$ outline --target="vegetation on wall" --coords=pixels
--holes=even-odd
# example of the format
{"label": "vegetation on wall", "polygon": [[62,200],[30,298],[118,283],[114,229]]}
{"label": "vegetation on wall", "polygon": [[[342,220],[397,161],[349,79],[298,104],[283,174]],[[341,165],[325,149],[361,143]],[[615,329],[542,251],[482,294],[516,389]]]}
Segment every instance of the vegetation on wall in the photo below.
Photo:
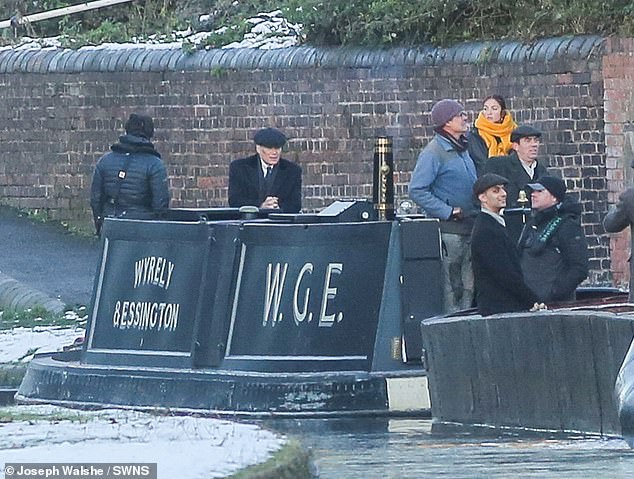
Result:
{"label": "vegetation on wall", "polygon": [[598,0],[490,0],[486,2],[471,0],[394,0],[341,2],[312,0],[290,0],[286,2],[300,7],[308,41],[317,44],[396,45],[412,45],[426,43],[442,45],[463,41],[515,38],[527,40],[539,37],[573,34],[591,34],[608,35],[618,33],[631,34],[634,30],[634,22],[631,17],[634,3],[628,0],[617,0],[609,2]]}
{"label": "vegetation on wall", "polygon": [[[316,45],[404,46],[422,44],[446,45],[461,41],[512,38],[528,40],[538,37],[571,34],[634,35],[634,3],[630,0],[513,0],[490,0],[486,2],[471,0],[278,0],[135,0],[128,4],[122,4],[31,25],[29,33],[44,37],[62,34],[69,44],[93,44],[109,41],[141,40],[163,35],[167,38],[176,30],[214,31],[227,26],[226,32],[215,35],[212,44],[218,46],[231,42],[243,31],[245,20],[259,13],[280,9],[290,21],[304,24],[305,43]],[[0,5],[7,18],[17,12],[24,15],[84,2],[79,0],[66,1],[58,0],[0,0]],[[202,14],[208,15],[203,22],[199,20]],[[11,40],[4,34],[5,43]]]}
{"label": "vegetation on wall", "polygon": [[[7,28],[3,33],[4,44],[9,43],[17,36],[26,35],[39,38],[61,36],[62,43],[66,46],[94,45],[106,42],[122,42],[140,40],[163,35],[170,36],[173,31],[185,26],[187,22],[178,17],[178,2],[174,0],[135,0],[131,2],[36,22],[31,24],[26,23],[15,32]],[[0,10],[5,13],[4,19],[14,16],[27,16],[32,14],[78,4],[83,4],[90,0],[33,0],[29,1],[15,0],[0,0]]]}

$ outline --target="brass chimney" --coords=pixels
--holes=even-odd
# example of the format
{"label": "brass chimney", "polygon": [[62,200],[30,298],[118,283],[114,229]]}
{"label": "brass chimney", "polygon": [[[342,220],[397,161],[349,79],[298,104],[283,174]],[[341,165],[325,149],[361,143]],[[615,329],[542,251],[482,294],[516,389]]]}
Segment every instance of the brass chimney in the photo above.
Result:
{"label": "brass chimney", "polygon": [[393,220],[395,216],[394,209],[394,189],[393,172],[394,166],[392,148],[392,137],[386,136],[380,136],[375,138],[374,163],[373,188],[373,203],[378,215],[378,219],[383,221],[388,220]]}

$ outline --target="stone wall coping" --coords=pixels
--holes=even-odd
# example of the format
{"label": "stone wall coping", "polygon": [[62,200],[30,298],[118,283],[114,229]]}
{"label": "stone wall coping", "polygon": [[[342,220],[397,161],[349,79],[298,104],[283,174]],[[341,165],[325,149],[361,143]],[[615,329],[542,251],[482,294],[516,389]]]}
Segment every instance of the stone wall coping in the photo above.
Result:
{"label": "stone wall coping", "polygon": [[319,48],[304,46],[270,50],[252,49],[218,49],[200,50],[190,53],[175,45],[107,44],[76,49],[44,48],[43,49],[0,47],[0,73],[51,73],[205,71],[216,69],[255,70],[260,69],[347,68],[370,68],[416,66],[434,66],[464,64],[517,63],[544,61],[560,58],[584,60],[602,54],[606,46],[606,39],[598,36],[568,36],[542,39],[527,43],[506,40],[463,43],[447,48],[427,46],[405,48],[373,49],[358,47],[341,47]]}

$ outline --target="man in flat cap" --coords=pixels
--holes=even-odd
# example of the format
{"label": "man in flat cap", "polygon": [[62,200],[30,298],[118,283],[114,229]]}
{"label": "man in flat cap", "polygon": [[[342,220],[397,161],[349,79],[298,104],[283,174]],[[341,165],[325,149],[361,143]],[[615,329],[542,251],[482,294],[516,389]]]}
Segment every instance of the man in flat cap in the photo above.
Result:
{"label": "man in flat cap", "polygon": [[515,244],[506,233],[505,220],[501,213],[506,204],[507,195],[505,187],[509,182],[506,178],[496,174],[485,173],[473,184],[473,194],[480,202],[481,210],[475,221],[472,235],[471,248],[476,292],[477,296],[476,301],[478,312],[483,316],[499,313],[528,310],[536,307],[537,297],[524,280]]}
{"label": "man in flat cap", "polygon": [[154,133],[154,124],[151,116],[132,112],[125,124],[125,135],[119,136],[119,142],[111,146],[111,150],[98,160],[92,180],[90,201],[97,234],[99,235],[104,216],[128,216],[145,217],[168,208],[170,199],[167,172],[160,155],[155,149],[151,139]]}
{"label": "man in flat cap", "polygon": [[541,177],[538,182],[528,184],[527,187],[531,189],[532,215],[522,231],[519,242],[521,267],[527,284],[537,295],[540,301],[545,303],[574,300],[576,288],[588,275],[588,250],[587,243],[581,223],[581,205],[566,194],[566,184],[562,179],[547,175]]}
{"label": "man in flat cap", "polygon": [[471,264],[469,241],[474,217],[477,212],[472,195],[472,187],[476,177],[475,166],[467,150],[467,141],[465,135],[469,128],[468,117],[460,103],[451,99],[444,99],[437,102],[431,110],[431,119],[434,126],[435,135],[420,153],[409,186],[409,196],[429,217],[439,219],[443,250],[444,306],[447,313],[472,307],[473,297],[473,275]]}
{"label": "man in flat cap", "polygon": [[287,140],[282,132],[273,128],[265,128],[258,131],[254,137],[256,154],[242,159],[231,161],[229,175],[229,189],[228,194],[230,207],[255,206],[264,209],[278,209],[285,213],[299,213],[301,209],[301,199],[302,171],[300,166],[281,157],[282,148]]}
{"label": "man in flat cap", "polygon": [[[486,162],[483,172],[498,174],[508,179],[507,192],[507,209],[530,207],[530,191],[526,188],[527,184],[536,181],[541,177],[548,174],[547,168],[538,158],[542,132],[528,125],[522,125],[513,130],[510,138],[512,150],[509,155],[493,157]],[[519,213],[511,217],[511,212],[507,212],[506,217],[508,229],[508,233],[514,241],[518,241],[523,225],[524,214]]]}

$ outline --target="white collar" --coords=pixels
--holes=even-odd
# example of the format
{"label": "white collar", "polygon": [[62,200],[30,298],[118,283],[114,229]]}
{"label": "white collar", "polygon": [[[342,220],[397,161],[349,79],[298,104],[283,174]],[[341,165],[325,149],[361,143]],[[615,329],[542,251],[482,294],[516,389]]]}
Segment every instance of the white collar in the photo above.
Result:
{"label": "white collar", "polygon": [[530,164],[520,159],[520,163],[531,179],[535,178],[534,177],[535,171],[537,164],[537,160],[536,160],[531,163]]}
{"label": "white collar", "polygon": [[274,165],[270,165],[265,162],[258,156],[260,163],[261,169],[264,177],[265,176],[266,176],[268,167],[274,168]]}

